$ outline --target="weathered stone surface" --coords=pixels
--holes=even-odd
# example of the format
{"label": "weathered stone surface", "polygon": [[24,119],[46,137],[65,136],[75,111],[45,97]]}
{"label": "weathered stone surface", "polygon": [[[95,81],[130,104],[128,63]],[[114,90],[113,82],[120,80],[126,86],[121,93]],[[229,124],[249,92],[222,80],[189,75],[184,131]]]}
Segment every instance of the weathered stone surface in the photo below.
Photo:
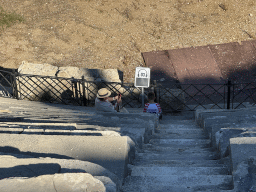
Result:
{"label": "weathered stone surface", "polygon": [[18,154],[8,153],[0,153],[0,163],[1,161],[0,170],[0,179],[12,177],[33,177],[41,175],[60,173],[88,173],[97,178],[104,183],[106,189],[113,189],[118,190],[121,186],[121,181],[116,175],[99,165],[87,161],[83,161],[71,159],[66,159],[48,158],[50,157],[45,158],[39,157],[41,158],[35,158],[31,156]]}
{"label": "weathered stone surface", "polygon": [[184,109],[185,105],[184,106],[185,100],[185,96],[184,92],[180,89],[177,89],[165,88],[166,93],[162,95],[160,105],[164,109],[172,111],[180,110]]}
{"label": "weathered stone surface", "polygon": [[245,160],[244,160],[238,164],[237,168],[233,173],[234,187],[234,191],[239,192],[255,192],[256,190],[256,157],[254,156],[252,156]]}
{"label": "weathered stone surface", "polygon": [[94,77],[92,73],[91,74],[90,69],[74,67],[59,67],[58,69],[58,73],[56,75],[57,77],[72,78],[78,79],[82,79],[82,76],[84,76],[85,80],[90,81],[94,81]]}
{"label": "weathered stone surface", "polygon": [[230,113],[226,112],[219,112],[218,115],[214,114],[213,113],[211,117],[204,118],[202,127],[203,127],[209,136],[212,142],[212,147],[216,148],[216,141],[215,136],[216,132],[220,130],[221,128],[225,128],[230,127],[235,128],[252,127],[254,123],[255,125],[256,119],[250,114],[253,114],[253,112],[251,112],[247,111],[246,113],[242,111],[238,111],[237,113],[233,112]]}
{"label": "weathered stone surface", "polygon": [[117,189],[115,184],[110,178],[103,176],[95,176],[93,177],[101,181],[104,185],[106,189],[106,192],[119,192],[119,189]]}
{"label": "weathered stone surface", "polygon": [[58,67],[50,64],[39,64],[29,63],[25,61],[23,61],[21,65],[20,65],[18,69],[18,73],[23,74],[37,75],[44,76],[55,76],[58,70]]}
{"label": "weathered stone surface", "polygon": [[230,144],[229,153],[231,154],[232,166],[233,171],[236,171],[237,167],[239,163],[245,160],[251,156],[254,156],[256,153],[256,137],[238,137],[234,138],[231,138],[230,140]]}
{"label": "weathered stone surface", "polygon": [[215,141],[218,150],[219,150],[221,158],[223,158],[229,155],[229,149],[228,151],[229,143],[229,139],[235,137],[236,137],[240,134],[246,131],[248,129],[242,128],[221,128],[220,130],[215,133],[216,143]]}
{"label": "weathered stone surface", "polygon": [[58,163],[54,163],[46,162],[42,160],[30,158],[26,159],[19,159],[10,155],[1,155],[0,158],[1,163],[0,166],[0,180],[5,178],[16,177],[33,177],[43,175],[59,173],[61,169],[60,165]]}
{"label": "weathered stone surface", "polygon": [[106,190],[103,183],[100,180],[96,179],[91,175],[87,173],[67,173],[65,174],[55,174],[53,178],[53,182],[56,190],[59,191],[66,191],[79,192],[83,191],[100,192],[105,192]]}
{"label": "weathered stone surface", "polygon": [[247,107],[249,108],[233,109],[197,109],[195,113],[195,119],[199,126],[203,127],[205,119],[211,118],[212,120],[214,117],[215,116],[224,116],[229,117],[233,120],[235,120],[238,118],[231,118],[234,117],[241,117],[237,119],[240,120],[242,118],[246,120],[247,120],[247,118],[255,119],[255,113],[256,107]]}
{"label": "weathered stone surface", "polygon": [[0,191],[3,192],[25,192],[23,191],[30,192],[46,192],[44,191],[51,192],[67,192],[65,191],[74,192],[84,192],[88,191],[95,192],[105,192],[106,189],[103,183],[99,180],[95,178],[91,175],[87,173],[63,173],[65,174],[44,175],[36,177],[30,178],[18,178],[6,179],[0,180]]}
{"label": "weathered stone surface", "polygon": [[130,149],[129,142],[126,136],[121,137],[119,136],[112,137],[106,136],[94,137],[96,136],[78,136],[56,135],[46,135],[8,134],[0,134],[0,140],[2,141],[0,144],[0,151],[7,153],[15,153],[28,155],[36,157],[41,157],[64,158],[69,159],[73,158],[78,160],[89,161],[100,165],[109,170],[118,176],[120,180],[127,176],[127,167],[129,156],[134,157],[134,154],[130,154],[135,152]]}
{"label": "weathered stone surface", "polygon": [[118,72],[118,70],[116,69],[98,69],[98,73],[100,78],[104,81],[109,82],[119,82],[119,83],[121,82],[120,79]]}

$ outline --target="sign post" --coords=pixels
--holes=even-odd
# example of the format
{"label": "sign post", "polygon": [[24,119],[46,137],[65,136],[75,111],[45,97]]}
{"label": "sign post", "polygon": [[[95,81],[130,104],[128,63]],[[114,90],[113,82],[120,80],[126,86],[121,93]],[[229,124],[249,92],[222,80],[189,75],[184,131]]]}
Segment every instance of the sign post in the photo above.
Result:
{"label": "sign post", "polygon": [[134,86],[137,87],[141,87],[142,89],[142,107],[144,107],[144,88],[148,88],[150,85],[150,68],[142,67],[136,67],[135,76],[135,81]]}

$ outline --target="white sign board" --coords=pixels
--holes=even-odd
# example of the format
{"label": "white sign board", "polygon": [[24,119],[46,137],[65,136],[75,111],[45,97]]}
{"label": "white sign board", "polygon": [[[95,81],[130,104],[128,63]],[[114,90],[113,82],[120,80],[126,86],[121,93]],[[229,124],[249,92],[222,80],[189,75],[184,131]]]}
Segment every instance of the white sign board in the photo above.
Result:
{"label": "white sign board", "polygon": [[135,81],[134,86],[137,87],[143,87],[148,88],[150,85],[150,68],[142,67],[136,67],[135,76]]}

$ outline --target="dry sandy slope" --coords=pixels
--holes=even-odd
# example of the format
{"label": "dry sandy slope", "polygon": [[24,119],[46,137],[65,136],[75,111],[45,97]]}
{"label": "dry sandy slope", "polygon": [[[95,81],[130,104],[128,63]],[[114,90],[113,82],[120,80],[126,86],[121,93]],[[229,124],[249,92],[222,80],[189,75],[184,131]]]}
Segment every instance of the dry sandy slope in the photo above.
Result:
{"label": "dry sandy slope", "polygon": [[233,42],[253,39],[256,35],[256,0],[0,0],[0,5],[7,11],[14,11],[24,16],[26,20],[24,23],[15,25],[1,32],[0,39],[0,65],[7,68],[17,68],[23,60],[35,63],[48,63],[60,66],[72,66],[92,68],[117,68],[124,72],[124,79],[125,81],[134,76],[135,67],[144,65],[140,52],[148,52],[158,50],[176,49],[176,48]]}

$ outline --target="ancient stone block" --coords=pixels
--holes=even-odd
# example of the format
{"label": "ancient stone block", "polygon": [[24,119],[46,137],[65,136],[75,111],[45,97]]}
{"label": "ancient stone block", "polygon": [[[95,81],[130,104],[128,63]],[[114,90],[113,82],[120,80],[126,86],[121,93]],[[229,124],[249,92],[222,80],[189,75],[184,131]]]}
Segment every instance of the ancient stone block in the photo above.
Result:
{"label": "ancient stone block", "polygon": [[230,141],[230,151],[232,163],[233,169],[234,172],[236,170],[239,163],[256,154],[256,137],[237,137],[235,138],[231,138]]}
{"label": "ancient stone block", "polygon": [[242,128],[221,128],[220,130],[215,133],[215,140],[216,146],[220,153],[221,158],[225,157],[226,156],[230,154],[228,154],[229,140],[231,138],[236,137],[243,132],[244,132],[248,129]]}
{"label": "ancient stone block", "polygon": [[19,67],[18,69],[18,73],[23,74],[28,74],[44,76],[55,76],[58,70],[58,68],[59,67],[48,64],[39,64],[29,63],[25,61],[22,61],[22,63]]}

